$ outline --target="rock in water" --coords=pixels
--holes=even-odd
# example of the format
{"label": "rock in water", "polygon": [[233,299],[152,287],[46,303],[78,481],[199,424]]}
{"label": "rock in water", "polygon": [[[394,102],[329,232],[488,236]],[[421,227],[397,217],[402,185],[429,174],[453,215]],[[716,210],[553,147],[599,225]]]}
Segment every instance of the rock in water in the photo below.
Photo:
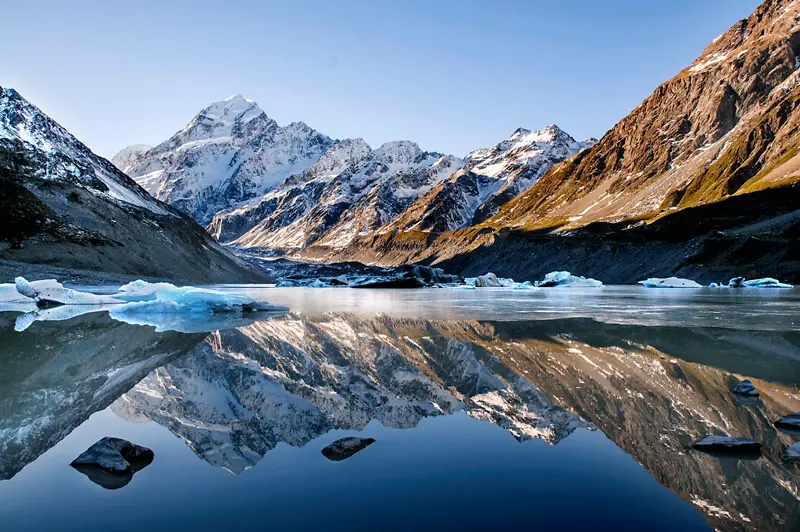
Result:
{"label": "rock in water", "polygon": [[759,396],[759,393],[755,387],[749,379],[745,379],[736,386],[733,391],[734,393],[746,396]]}
{"label": "rock in water", "polygon": [[761,448],[761,443],[751,439],[718,435],[710,435],[701,438],[691,443],[690,446],[696,449],[710,452],[736,454],[737,453],[742,454],[759,453]]}
{"label": "rock in water", "polygon": [[796,462],[800,461],[800,442],[796,442],[786,450],[784,456],[784,460],[788,462]]}
{"label": "rock in water", "polygon": [[373,438],[346,437],[336,441],[327,446],[322,450],[322,454],[331,461],[340,461],[348,458],[375,442]]}
{"label": "rock in water", "polygon": [[800,413],[792,413],[778,420],[774,423],[775,427],[780,429],[789,430],[793,431],[800,432]]}
{"label": "rock in water", "polygon": [[154,457],[153,450],[137,445],[123,439],[111,437],[105,437],[97,442],[88,449],[72,462],[71,466],[81,469],[77,466],[92,466],[110,473],[119,474],[131,474],[142,469],[151,463]]}

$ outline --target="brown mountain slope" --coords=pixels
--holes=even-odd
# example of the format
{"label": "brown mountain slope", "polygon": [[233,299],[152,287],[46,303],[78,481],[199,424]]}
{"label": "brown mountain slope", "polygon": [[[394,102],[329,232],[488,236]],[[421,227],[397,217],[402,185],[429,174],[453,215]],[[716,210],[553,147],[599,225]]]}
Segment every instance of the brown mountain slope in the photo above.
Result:
{"label": "brown mountain slope", "polygon": [[[747,19],[739,22],[711,43],[695,62],[659,88],[592,147],[552,168],[524,194],[504,205],[494,217],[472,228],[439,234],[415,231],[397,231],[363,237],[334,257],[389,264],[408,262],[432,263],[470,274],[491,270],[528,279],[555,269],[570,269],[576,274],[595,275],[607,282],[633,282],[648,275],[691,274],[708,281],[732,274],[754,276],[781,275],[796,282],[800,279],[800,259],[795,248],[800,206],[797,183],[800,179],[800,0],[767,0]],[[326,250],[308,250],[308,255],[325,256]]]}
{"label": "brown mountain slope", "polygon": [[[693,64],[665,83],[610,131],[591,149],[555,168],[518,200],[508,204],[490,223],[507,226],[563,224],[565,229],[601,220],[616,221],[638,217],[654,217],[667,211],[719,200],[725,196],[767,186],[776,182],[770,171],[795,157],[800,140],[797,131],[800,120],[797,57],[800,52],[800,1],[767,0],[747,19],[739,22],[709,45]],[[800,177],[794,172],[791,179],[796,180]]]}

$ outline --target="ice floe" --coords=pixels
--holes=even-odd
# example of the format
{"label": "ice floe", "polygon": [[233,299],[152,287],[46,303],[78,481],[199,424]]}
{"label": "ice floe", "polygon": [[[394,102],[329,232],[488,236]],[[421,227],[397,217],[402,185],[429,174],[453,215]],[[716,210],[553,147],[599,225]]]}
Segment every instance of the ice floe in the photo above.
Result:
{"label": "ice floe", "polygon": [[730,279],[727,285],[716,283],[712,283],[708,286],[712,288],[793,288],[793,285],[781,282],[774,278],[763,278],[748,280],[744,277],[735,277]]}
{"label": "ice floe", "polygon": [[573,275],[567,271],[555,271],[547,274],[543,280],[534,282],[527,281],[521,282],[517,282],[513,279],[509,278],[499,278],[495,274],[490,272],[477,277],[465,278],[465,287],[488,288],[511,288],[521,290],[550,287],[599,287],[603,286],[603,282],[593,279]]}
{"label": "ice floe", "polygon": [[504,287],[511,288],[515,283],[513,279],[507,278],[499,278],[493,273],[490,272],[483,275],[473,278],[466,279],[466,284],[470,284],[479,288],[491,288]]}
{"label": "ice floe", "polygon": [[13,283],[0,284],[0,303],[22,303],[31,302],[32,299],[19,293],[15,284]]}
{"label": "ice floe", "polygon": [[555,271],[547,274],[543,280],[536,283],[536,286],[541,287],[599,287],[604,286],[602,282],[595,279],[572,275],[569,271]]}
{"label": "ice floe", "polygon": [[66,288],[60,283],[53,279],[29,282],[24,277],[17,277],[15,280],[15,286],[18,293],[22,296],[29,298],[38,304],[87,305],[98,305],[120,303],[121,301],[110,296],[103,296]]}
{"label": "ice floe", "polygon": [[278,307],[265,302],[259,302],[249,296],[189,286],[180,287],[167,283],[147,283],[143,281],[136,281],[120,288],[120,297],[128,301],[111,309],[115,315],[148,313],[153,314],[213,313],[286,310],[286,307]]}
{"label": "ice floe", "polygon": [[648,288],[702,288],[702,285],[692,280],[675,277],[671,277],[667,278],[649,278],[638,283]]}
{"label": "ice floe", "polygon": [[15,326],[16,331],[23,331],[36,321],[53,321],[69,319],[86,313],[106,310],[113,319],[133,324],[155,326],[157,331],[203,332],[231,326],[231,319],[238,320],[243,324],[254,321],[248,317],[258,312],[282,313],[288,311],[287,307],[276,306],[244,295],[188,286],[181,287],[168,283],[150,283],[140,280],[124,285],[113,295],[99,295],[66,288],[55,280],[47,280],[30,282],[19,276],[13,285],[17,293],[16,298],[5,285],[0,293],[8,302],[1,303],[3,309],[26,312],[17,318]]}

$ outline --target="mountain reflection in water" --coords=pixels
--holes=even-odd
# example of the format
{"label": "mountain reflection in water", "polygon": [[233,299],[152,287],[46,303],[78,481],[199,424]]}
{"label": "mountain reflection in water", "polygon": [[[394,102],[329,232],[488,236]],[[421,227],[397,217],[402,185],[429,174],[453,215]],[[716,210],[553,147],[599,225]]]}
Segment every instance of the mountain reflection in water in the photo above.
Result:
{"label": "mountain reflection in water", "polygon": [[[412,429],[424,418],[460,413],[496,424],[518,440],[538,439],[555,446],[579,428],[601,431],[661,483],[695,506],[712,526],[724,530],[776,530],[800,527],[797,467],[783,462],[782,454],[795,438],[774,429],[771,422],[800,407],[794,383],[800,382],[800,337],[793,331],[749,331],[703,327],[615,325],[582,318],[530,321],[429,320],[354,313],[291,314],[211,333],[154,332],[153,328],[120,323],[99,312],[64,321],[35,323],[22,333],[13,331],[14,315],[0,313],[0,479],[10,479],[98,411],[110,407],[118,416],[131,421],[153,420],[183,440],[200,459],[238,475],[253,467],[281,442],[298,448],[335,429],[362,431],[372,420],[391,428]],[[708,432],[747,436],[764,443],[763,458],[753,461],[726,459],[684,449],[690,441]],[[729,391],[744,377],[751,379],[761,393],[760,400],[744,405]]]}

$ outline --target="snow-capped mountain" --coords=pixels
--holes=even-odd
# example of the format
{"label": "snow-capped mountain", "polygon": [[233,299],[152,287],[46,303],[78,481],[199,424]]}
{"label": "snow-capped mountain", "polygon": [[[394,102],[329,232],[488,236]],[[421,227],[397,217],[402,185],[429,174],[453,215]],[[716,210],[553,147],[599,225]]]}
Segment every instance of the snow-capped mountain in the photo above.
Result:
{"label": "snow-capped mountain", "polygon": [[298,122],[281,128],[252,101],[239,95],[204,108],[184,129],[153,149],[132,145],[115,156],[115,163],[155,196],[206,224],[216,239],[242,246],[287,251],[316,246],[325,249],[340,249],[360,235],[392,229],[412,228],[438,232],[458,228],[491,216],[503,204],[534,184],[550,167],[591,145],[595,141],[578,142],[553,124],[541,131],[518,129],[509,138],[492,147],[471,152],[464,161],[451,155],[423,151],[413,141],[391,141],[374,150],[362,139],[333,140]]}
{"label": "snow-capped mountain", "polygon": [[136,182],[117,170],[109,161],[97,156],[64,128],[24,98],[14,89],[0,87],[0,139],[6,139],[23,150],[38,163],[33,171],[34,175],[39,178],[84,186],[113,201],[145,208],[157,214],[168,214],[167,210],[142,189]]}
{"label": "snow-capped mountain", "polygon": [[2,248],[2,258],[27,263],[45,263],[54,266],[138,275],[146,275],[204,282],[262,279],[251,267],[220,246],[193,220],[154,198],[132,179],[107,160],[98,156],[61,126],[11,88],[0,88],[0,241],[11,244]]}
{"label": "snow-capped mountain", "polygon": [[229,208],[240,202],[262,195],[291,175],[301,172],[316,162],[335,141],[298,121],[281,128],[261,110],[256,103],[239,95],[210,105],[195,116],[187,126],[159,145],[142,153],[127,148],[116,157],[122,164],[129,163],[124,170],[155,197],[172,205],[204,224],[208,223],[216,212]]}
{"label": "snow-capped mountain", "polygon": [[127,172],[139,159],[146,152],[153,148],[153,146],[146,144],[136,144],[127,147],[115,154],[111,161],[117,168],[123,172]]}
{"label": "snow-capped mountain", "polygon": [[555,125],[551,125],[540,131],[533,131],[521,128],[514,131],[511,136],[491,148],[475,150],[467,155],[464,168],[433,189],[413,205],[388,228],[395,230],[417,230],[429,232],[443,232],[479,223],[495,214],[499,207],[528,189],[554,165],[593,145],[596,139],[579,142]]}
{"label": "snow-capped mountain", "polygon": [[303,248],[313,244],[341,248],[356,236],[375,230],[391,221],[418,198],[462,166],[463,162],[456,157],[421,150],[417,144],[407,141],[388,142],[374,151],[361,139],[347,139],[335,144],[309,169],[288,179],[280,186],[257,201],[228,212],[219,213],[209,226],[212,235],[224,242],[232,241],[239,246],[287,250]]}

